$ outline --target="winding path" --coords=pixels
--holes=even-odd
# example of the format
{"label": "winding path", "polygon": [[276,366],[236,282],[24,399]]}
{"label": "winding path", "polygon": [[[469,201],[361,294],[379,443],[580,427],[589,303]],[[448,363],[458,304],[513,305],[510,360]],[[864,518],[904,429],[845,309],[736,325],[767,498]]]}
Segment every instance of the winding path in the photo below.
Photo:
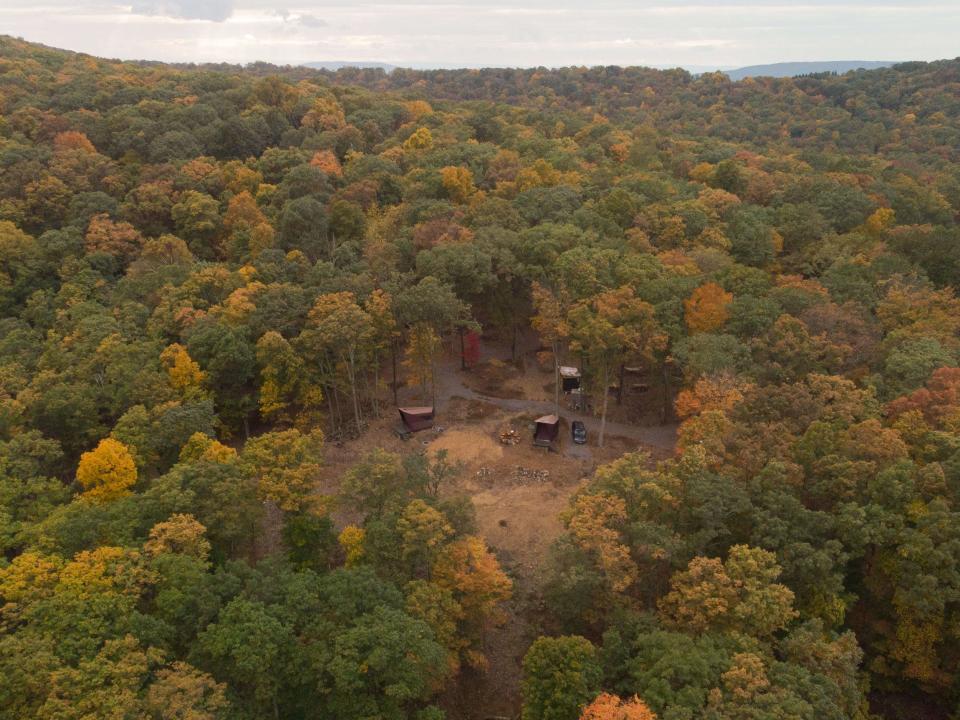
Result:
{"label": "winding path", "polygon": [[[511,412],[527,412],[543,414],[552,414],[555,409],[554,402],[513,398],[499,398],[480,393],[465,385],[458,365],[459,361],[445,358],[438,366],[436,378],[437,388],[438,411],[443,409],[452,398],[457,397],[485,402]],[[642,426],[608,421],[606,425],[606,433],[608,437],[623,437],[661,450],[673,452],[677,442],[677,424],[671,424],[652,426]],[[562,414],[566,417],[581,420],[587,428],[591,442],[595,442],[600,430],[600,419],[592,415],[561,407]]]}

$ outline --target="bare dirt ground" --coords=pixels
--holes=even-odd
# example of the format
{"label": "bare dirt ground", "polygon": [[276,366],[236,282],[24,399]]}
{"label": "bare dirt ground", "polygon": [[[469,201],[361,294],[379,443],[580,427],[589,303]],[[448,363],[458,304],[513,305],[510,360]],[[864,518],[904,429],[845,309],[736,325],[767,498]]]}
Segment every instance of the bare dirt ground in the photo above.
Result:
{"label": "bare dirt ground", "polygon": [[[485,674],[467,672],[442,700],[449,717],[461,720],[482,720],[489,717],[516,718],[520,703],[521,661],[527,648],[540,632],[538,617],[547,573],[547,558],[551,545],[562,532],[561,513],[566,509],[573,494],[582,487],[597,465],[608,462],[631,450],[648,449],[626,438],[610,438],[605,448],[582,448],[565,439],[570,431],[564,426],[558,451],[547,452],[530,444],[532,416],[501,411],[476,424],[451,427],[429,445],[428,450],[447,449],[450,457],[465,464],[458,478],[446,491],[453,494],[468,494],[473,500],[479,534],[484,538],[514,582],[514,596],[507,609],[507,623],[489,630],[484,647],[491,666]],[[523,439],[516,445],[500,445],[497,434],[506,427],[516,428]],[[648,448],[660,456],[657,448]]]}
{"label": "bare dirt ground", "polygon": [[464,372],[460,380],[465,387],[478,394],[494,398],[509,399],[527,399],[525,384],[525,375],[513,364],[493,358],[477,365],[468,372]]}
{"label": "bare dirt ground", "polygon": [[[621,420],[627,413],[616,413],[608,423],[605,447],[596,447],[600,419],[562,408],[560,437],[551,452],[531,446],[534,418],[554,411],[551,373],[537,366],[534,343],[521,349],[521,363],[503,363],[510,351],[485,344],[482,366],[464,373],[453,352],[439,364],[437,376],[437,426],[403,442],[392,433],[397,418],[392,407],[358,439],[328,443],[320,492],[335,493],[341,476],[368,450],[378,447],[403,454],[418,450],[447,450],[449,460],[460,463],[460,471],[442,492],[472,497],[479,531],[514,582],[513,599],[508,603],[506,624],[489,630],[484,645],[490,669],[483,673],[465,670],[439,701],[452,720],[484,720],[491,717],[514,718],[519,715],[522,656],[541,630],[539,621],[550,546],[563,531],[560,515],[597,466],[612,461],[627,452],[647,451],[654,462],[672,455],[677,429],[672,425],[636,425]],[[569,422],[579,418],[587,425],[589,440],[585,447],[571,443]],[[516,431],[520,441],[514,445],[500,444],[499,433],[509,427]],[[338,525],[361,520],[344,507],[334,513]],[[414,390],[401,388],[400,404],[418,399]]]}

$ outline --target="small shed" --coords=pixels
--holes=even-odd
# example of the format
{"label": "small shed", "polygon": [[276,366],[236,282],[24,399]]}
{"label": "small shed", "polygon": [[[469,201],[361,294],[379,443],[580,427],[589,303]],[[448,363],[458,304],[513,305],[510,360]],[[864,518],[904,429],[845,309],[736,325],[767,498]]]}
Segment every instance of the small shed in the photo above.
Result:
{"label": "small shed", "polygon": [[544,447],[549,447],[559,434],[559,418],[555,415],[550,414],[539,418],[535,421],[534,445]]}
{"label": "small shed", "polygon": [[559,371],[561,378],[561,386],[564,393],[570,392],[581,387],[581,374],[578,368],[567,366],[560,366]]}
{"label": "small shed", "polygon": [[571,409],[578,410],[587,410],[587,398],[582,388],[576,388],[567,393],[569,396]]}
{"label": "small shed", "polygon": [[404,407],[398,408],[402,424],[405,428],[411,432],[416,432],[433,427],[434,415],[434,408],[431,406],[421,406],[419,407]]}

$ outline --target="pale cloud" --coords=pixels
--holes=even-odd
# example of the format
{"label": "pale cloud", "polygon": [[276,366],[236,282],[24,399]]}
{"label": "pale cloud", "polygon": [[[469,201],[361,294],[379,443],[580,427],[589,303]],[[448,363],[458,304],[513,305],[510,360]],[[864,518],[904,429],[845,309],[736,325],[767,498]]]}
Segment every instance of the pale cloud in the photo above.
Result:
{"label": "pale cloud", "polygon": [[570,10],[563,8],[527,8],[523,7],[515,8],[495,7],[489,9],[493,15],[510,16],[544,16],[548,17],[550,16],[569,15]]}
{"label": "pale cloud", "polygon": [[306,28],[314,28],[327,27],[328,23],[323,19],[308,13],[293,13],[285,8],[274,11],[274,15],[283,19],[285,23],[289,23],[293,25],[299,25]]}
{"label": "pale cloud", "polygon": [[229,18],[233,12],[233,0],[133,0],[131,7],[131,12],[137,14],[168,17],[191,20],[204,20],[216,22],[221,22]]}
{"label": "pale cloud", "polygon": [[304,27],[309,28],[314,28],[327,27],[328,23],[323,19],[310,14],[303,14],[295,17],[295,21]]}

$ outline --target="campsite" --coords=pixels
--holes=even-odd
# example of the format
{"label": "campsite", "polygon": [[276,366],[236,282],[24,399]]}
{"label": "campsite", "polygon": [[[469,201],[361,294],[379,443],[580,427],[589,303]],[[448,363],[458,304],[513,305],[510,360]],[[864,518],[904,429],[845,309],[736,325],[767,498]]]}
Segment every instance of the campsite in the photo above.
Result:
{"label": "campsite", "polygon": [[[559,516],[596,468],[632,451],[649,452],[651,465],[674,454],[676,424],[645,425],[613,420],[604,447],[577,445],[570,440],[570,422],[576,418],[588,424],[596,438],[597,418],[578,409],[574,385],[562,393],[563,410],[554,424],[552,371],[537,364],[538,338],[529,333],[517,362],[510,359],[511,347],[494,336],[482,341],[482,359],[473,370],[462,370],[457,344],[450,343],[437,365],[437,408],[414,405],[423,397],[414,386],[400,390],[401,408],[384,409],[384,416],[371,422],[363,437],[329,444],[326,450],[320,493],[336,493],[338,479],[356,462],[363,448],[373,444],[398,453],[446,451],[450,461],[458,466],[452,482],[443,490],[449,496],[469,496],[475,509],[478,530],[516,584],[514,598],[508,603],[506,624],[489,630],[484,646],[493,671],[468,677],[451,688],[447,701],[459,708],[482,707],[486,716],[508,715],[520,700],[521,659],[530,641],[538,635],[548,549],[564,529]],[[500,396],[507,388],[516,397],[497,397],[472,389],[485,386],[494,377]],[[545,444],[537,442],[538,419],[550,437]],[[624,407],[622,417],[641,414],[643,407]],[[347,511],[336,518],[341,525],[358,519]],[[415,428],[399,431],[404,414]],[[505,444],[500,437],[508,430],[517,441]],[[656,413],[647,412],[646,418],[656,420]]]}

